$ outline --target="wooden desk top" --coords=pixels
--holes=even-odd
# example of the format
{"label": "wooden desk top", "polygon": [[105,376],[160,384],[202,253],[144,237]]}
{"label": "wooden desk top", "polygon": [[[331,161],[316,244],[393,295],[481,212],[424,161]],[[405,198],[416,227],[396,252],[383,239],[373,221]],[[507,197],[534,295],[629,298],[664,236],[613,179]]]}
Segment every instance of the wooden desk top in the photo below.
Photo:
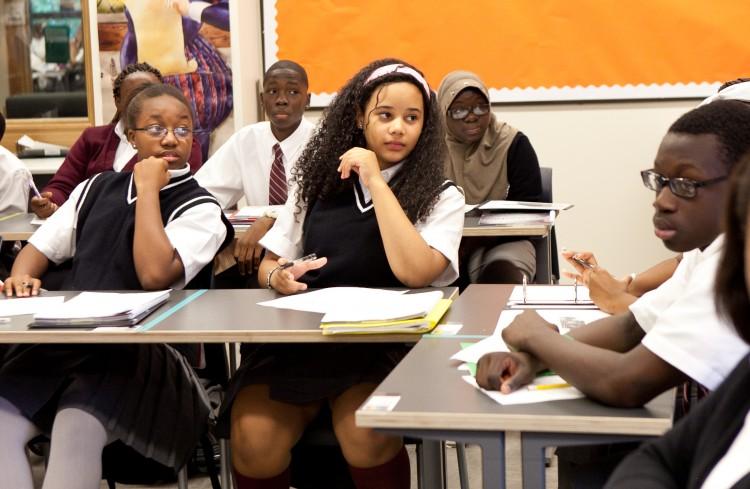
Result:
{"label": "wooden desk top", "polygon": [[461,340],[442,337],[432,337],[421,340],[388,377],[379,385],[374,394],[398,395],[402,397],[391,412],[357,410],[356,415],[357,426],[375,428],[457,430],[614,434],[656,436],[668,430],[672,424],[674,391],[670,390],[654,399],[643,408],[629,409],[608,407],[588,399],[581,399],[509,406],[501,406],[460,378],[469,373],[456,370],[460,362],[449,360],[450,356],[459,350]]}
{"label": "wooden desk top", "polygon": [[[280,297],[276,292],[264,289],[218,289],[203,291],[173,291],[168,301],[144,320],[137,327],[103,331],[74,329],[29,329],[28,325],[32,319],[31,315],[13,317],[10,323],[0,325],[0,343],[124,343],[199,342],[212,343],[239,342],[308,343],[331,342],[363,342],[414,343],[422,337],[417,334],[350,335],[336,335],[324,336],[319,327],[322,314],[258,306],[258,302]],[[446,296],[453,297],[457,296],[457,287],[440,288]],[[50,295],[75,296],[77,292],[49,292]]]}

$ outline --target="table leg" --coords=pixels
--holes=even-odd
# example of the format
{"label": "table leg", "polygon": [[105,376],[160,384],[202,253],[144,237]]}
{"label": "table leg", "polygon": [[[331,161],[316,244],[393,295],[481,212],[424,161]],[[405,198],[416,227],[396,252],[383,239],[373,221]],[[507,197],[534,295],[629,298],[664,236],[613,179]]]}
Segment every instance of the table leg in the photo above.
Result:
{"label": "table leg", "polygon": [[552,446],[558,447],[563,446],[573,446],[628,442],[633,441],[641,441],[652,437],[644,436],[612,435],[600,434],[543,433],[522,433],[522,480],[524,489],[533,489],[544,488],[546,483],[545,470],[545,447]]}

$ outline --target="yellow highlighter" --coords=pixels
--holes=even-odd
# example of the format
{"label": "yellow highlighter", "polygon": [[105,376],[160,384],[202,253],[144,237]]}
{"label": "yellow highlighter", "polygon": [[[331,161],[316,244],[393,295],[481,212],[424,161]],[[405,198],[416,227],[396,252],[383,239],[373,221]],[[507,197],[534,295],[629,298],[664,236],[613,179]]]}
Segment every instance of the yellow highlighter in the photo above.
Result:
{"label": "yellow highlighter", "polygon": [[532,391],[537,390],[544,390],[564,388],[571,387],[570,383],[557,383],[555,384],[549,384],[531,385],[527,386],[527,389]]}

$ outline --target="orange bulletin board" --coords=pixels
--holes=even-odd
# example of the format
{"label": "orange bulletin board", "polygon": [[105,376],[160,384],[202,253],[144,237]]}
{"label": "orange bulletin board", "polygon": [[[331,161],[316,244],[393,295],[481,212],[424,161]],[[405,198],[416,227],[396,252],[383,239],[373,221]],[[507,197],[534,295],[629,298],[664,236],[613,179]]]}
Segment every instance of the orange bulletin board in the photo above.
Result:
{"label": "orange bulletin board", "polygon": [[403,58],[422,69],[435,90],[443,76],[456,68],[477,72],[490,88],[493,102],[608,99],[704,97],[713,92],[719,82],[750,75],[750,35],[746,32],[750,16],[750,3],[746,0],[723,0],[717,3],[700,0],[481,0],[451,1],[417,0],[263,0],[265,67],[280,59],[293,59],[307,68],[314,105],[324,105],[342,84],[363,65],[376,58],[391,56]]}

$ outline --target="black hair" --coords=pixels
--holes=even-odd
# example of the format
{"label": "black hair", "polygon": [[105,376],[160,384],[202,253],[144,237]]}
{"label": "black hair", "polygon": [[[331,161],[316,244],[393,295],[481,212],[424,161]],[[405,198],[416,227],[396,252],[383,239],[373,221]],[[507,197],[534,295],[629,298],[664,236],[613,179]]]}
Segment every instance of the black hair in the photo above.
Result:
{"label": "black hair", "polygon": [[272,64],[266,71],[264,75],[264,79],[268,77],[272,71],[279,69],[288,69],[293,71],[300,75],[301,78],[305,85],[308,86],[308,78],[306,70],[299,64],[293,61],[289,60],[279,60]]}
{"label": "black hair", "polygon": [[0,113],[0,139],[1,141],[3,137],[5,132],[6,126],[5,118],[1,111]]}
{"label": "black hair", "polygon": [[[160,71],[148,63],[145,62],[141,63],[136,63],[128,65],[118,74],[113,83],[113,97],[117,103],[121,97],[121,87],[123,82],[129,75],[143,72],[153,74],[158,79],[159,83],[163,83],[163,77]],[[112,118],[111,123],[116,123],[120,119],[122,115],[118,109]],[[138,90],[135,93],[131,94],[130,101],[134,97]],[[126,101],[125,107],[130,102]]]}
{"label": "black hair", "polygon": [[190,104],[182,92],[174,86],[165,84],[154,84],[146,87],[135,96],[131,100],[126,109],[126,129],[134,129],[137,124],[137,119],[141,113],[143,104],[146,100],[164,95],[173,97],[186,106],[190,114],[192,120],[194,117]]}
{"label": "black hair", "polygon": [[720,92],[725,89],[736,84],[750,81],[750,78],[738,78],[733,80],[725,82],[718,88],[717,92]]}
{"label": "black hair", "polygon": [[669,133],[681,133],[694,135],[711,134],[718,138],[721,146],[721,158],[726,167],[731,169],[750,148],[750,107],[746,103],[734,100],[718,100],[711,103],[697,107],[681,116],[669,129]]}
{"label": "black hair", "polygon": [[444,181],[443,166],[445,147],[441,117],[435,94],[426,95],[422,86],[412,76],[396,72],[385,75],[370,83],[364,84],[370,74],[379,67],[392,64],[398,64],[416,69],[410,65],[398,59],[380,59],[364,67],[341,88],[334,99],[324,111],[320,124],[303,151],[293,172],[293,177],[297,183],[296,202],[299,211],[303,204],[309,206],[318,199],[322,200],[352,188],[357,174],[343,181],[337,171],[340,156],[353,147],[367,147],[363,131],[357,128],[357,113],[364,114],[370,97],[375,93],[379,94],[384,85],[397,82],[407,82],[416,86],[422,95],[425,111],[423,127],[416,145],[404,162],[397,181],[391,188],[409,219],[414,223],[428,216],[437,201],[441,186]]}
{"label": "black hair", "polygon": [[723,315],[731,319],[739,335],[743,338],[745,342],[750,343],[750,299],[748,295],[748,286],[745,275],[745,263],[750,257],[745,255],[745,250],[748,230],[747,225],[750,214],[750,154],[742,158],[736,167],[730,182],[730,191],[725,214],[724,228],[725,232],[724,243],[715,283],[715,295],[717,310]]}

